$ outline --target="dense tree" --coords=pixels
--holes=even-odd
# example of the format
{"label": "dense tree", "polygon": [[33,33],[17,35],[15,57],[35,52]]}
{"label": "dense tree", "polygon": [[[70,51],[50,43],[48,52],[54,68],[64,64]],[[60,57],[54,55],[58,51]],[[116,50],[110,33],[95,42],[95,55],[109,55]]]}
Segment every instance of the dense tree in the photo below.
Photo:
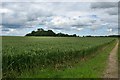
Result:
{"label": "dense tree", "polygon": [[55,36],[56,35],[52,30],[48,30],[47,32],[48,36]]}
{"label": "dense tree", "polygon": [[57,34],[55,33],[51,30],[45,31],[44,29],[40,28],[41,29],[37,29],[37,31],[33,31],[30,33],[26,34],[26,36],[52,36],[65,37],[77,37],[76,34],[71,35],[60,33]]}
{"label": "dense tree", "polygon": [[44,31],[44,29],[40,28],[39,27],[38,31]]}

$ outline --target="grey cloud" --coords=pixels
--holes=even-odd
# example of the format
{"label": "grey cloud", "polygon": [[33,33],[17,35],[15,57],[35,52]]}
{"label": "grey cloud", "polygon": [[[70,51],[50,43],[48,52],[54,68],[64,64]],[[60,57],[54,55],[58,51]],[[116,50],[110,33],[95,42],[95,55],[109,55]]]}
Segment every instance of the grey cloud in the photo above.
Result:
{"label": "grey cloud", "polygon": [[115,8],[111,8],[106,10],[106,12],[110,15],[118,15],[118,8],[117,7]]}
{"label": "grey cloud", "polygon": [[105,16],[101,16],[101,20],[104,22],[111,23],[109,24],[116,23],[117,25],[118,21],[118,16],[116,15],[103,15]]}
{"label": "grey cloud", "polygon": [[[92,29],[97,29],[98,26],[100,28],[104,26],[99,26],[106,23],[108,23],[112,25],[110,26],[115,26],[117,22],[117,13],[116,9],[117,9],[116,5],[113,3],[91,3],[91,7],[90,7],[89,3],[70,3],[44,3],[40,2],[42,3],[5,3],[3,4],[3,8],[10,10],[10,12],[2,14],[3,15],[2,18],[3,26],[4,28],[16,29],[18,30],[22,28],[22,29],[27,28],[32,28],[37,25],[44,26],[43,28],[46,27],[46,29],[60,30],[69,31],[71,28],[72,27],[77,30],[77,29],[81,30],[84,28],[88,28],[88,27]],[[3,29],[6,30],[7,32],[7,29]],[[107,24],[106,26],[108,26]],[[115,24],[112,24],[113,23]]]}
{"label": "grey cloud", "polygon": [[9,15],[3,15],[2,18],[2,24],[4,27],[13,28],[19,28],[25,25],[26,19],[25,20],[22,16],[20,17],[13,15],[15,16]]}
{"label": "grey cloud", "polygon": [[118,7],[118,3],[116,2],[95,2],[97,3],[92,3],[91,6],[92,9],[96,9],[99,8],[97,9],[104,8],[109,8]]}
{"label": "grey cloud", "polygon": [[2,28],[2,31],[11,31],[7,28]]}
{"label": "grey cloud", "polygon": [[1,25],[5,28],[22,28],[23,26],[24,25],[14,24],[3,24]]}
{"label": "grey cloud", "polygon": [[58,30],[63,30],[65,28],[54,27],[51,29]]}
{"label": "grey cloud", "polygon": [[108,14],[111,15],[118,15],[118,12],[117,11],[113,12],[112,11],[108,11]]}
{"label": "grey cloud", "polygon": [[71,25],[74,27],[83,27],[92,26],[92,25],[85,23],[87,24],[81,24]]}
{"label": "grey cloud", "polygon": [[30,25],[26,23],[30,22],[35,23],[31,21],[35,21],[37,21],[35,20],[39,17],[46,17],[54,15],[52,14],[52,10],[51,13],[49,10],[45,10],[47,9],[43,3],[37,4],[39,3],[14,3],[10,2],[12,3],[3,3],[3,8],[10,10],[11,10],[11,13],[6,13],[2,14],[2,24],[4,24],[4,27],[8,27],[12,28],[13,25],[13,28],[18,27],[18,28],[27,27],[25,26],[27,24],[28,26]]}

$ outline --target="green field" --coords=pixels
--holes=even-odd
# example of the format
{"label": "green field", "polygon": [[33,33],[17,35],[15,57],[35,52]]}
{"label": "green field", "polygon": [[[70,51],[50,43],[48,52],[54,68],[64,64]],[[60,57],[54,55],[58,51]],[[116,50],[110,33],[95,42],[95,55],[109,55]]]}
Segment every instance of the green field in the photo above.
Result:
{"label": "green field", "polygon": [[42,77],[44,78],[48,77],[52,78],[56,78],[69,77],[67,78],[74,77],[86,77],[84,78],[95,77],[93,78],[101,77],[103,71],[105,67],[107,58],[108,58],[109,53],[115,45],[116,40],[115,38],[101,37],[86,37],[82,38],[78,37],[2,37],[2,53],[3,63],[2,61],[3,69],[2,67],[3,73],[3,77],[24,77],[22,78],[29,77],[35,77],[33,78],[40,77],[38,78]]}

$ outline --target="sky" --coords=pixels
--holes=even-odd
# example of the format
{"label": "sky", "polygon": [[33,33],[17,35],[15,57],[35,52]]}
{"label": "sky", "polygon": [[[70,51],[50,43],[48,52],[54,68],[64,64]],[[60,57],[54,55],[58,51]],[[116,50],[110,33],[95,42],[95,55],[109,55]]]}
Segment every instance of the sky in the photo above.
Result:
{"label": "sky", "polygon": [[1,17],[0,26],[0,35],[13,36],[23,36],[28,33],[29,33],[34,30],[36,31],[38,28],[42,28],[46,30],[48,30],[50,29],[57,33],[61,32],[63,33],[72,34],[76,34],[80,36],[91,35],[97,36],[102,35],[114,35],[118,34],[118,2],[107,2],[109,1],[103,2],[94,2],[94,0],[93,1],[93,2],[52,2],[32,2],[34,1],[28,2],[16,2],[16,0],[15,0],[12,2],[8,2],[5,0],[6,2],[4,2],[0,3],[1,7],[0,8],[0,19]]}

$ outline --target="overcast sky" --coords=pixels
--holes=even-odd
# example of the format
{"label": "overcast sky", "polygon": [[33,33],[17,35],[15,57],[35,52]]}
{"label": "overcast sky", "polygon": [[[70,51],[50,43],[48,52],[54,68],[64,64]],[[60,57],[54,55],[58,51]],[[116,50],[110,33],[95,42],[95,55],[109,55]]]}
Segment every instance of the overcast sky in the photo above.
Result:
{"label": "overcast sky", "polygon": [[4,2],[0,5],[2,5],[0,8],[0,12],[2,19],[0,27],[0,30],[3,32],[0,32],[0,34],[5,35],[19,36],[23,36],[28,33],[39,28],[42,28],[46,30],[51,29],[55,32],[57,33],[59,32],[71,34],[76,34],[81,36],[86,35],[109,35],[118,34],[118,3],[116,2]]}

